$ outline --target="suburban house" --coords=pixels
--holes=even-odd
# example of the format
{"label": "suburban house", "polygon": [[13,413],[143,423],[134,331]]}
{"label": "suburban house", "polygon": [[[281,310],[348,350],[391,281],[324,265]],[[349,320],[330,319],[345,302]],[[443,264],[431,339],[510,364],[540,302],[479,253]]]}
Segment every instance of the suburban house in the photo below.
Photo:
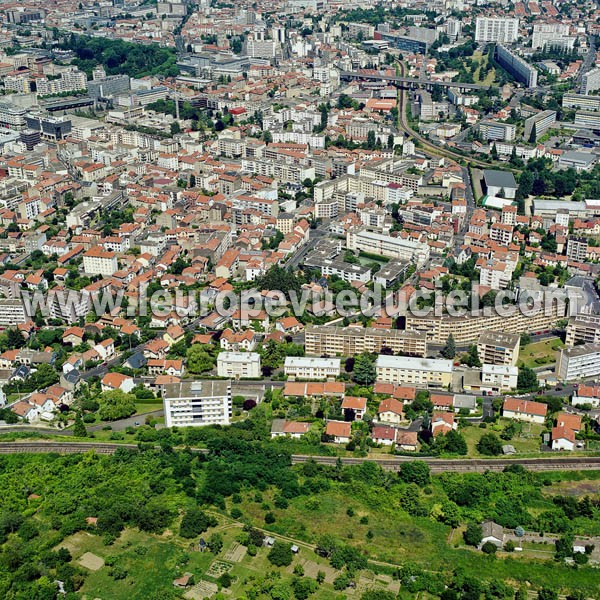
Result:
{"label": "suburban house", "polygon": [[576,406],[584,404],[588,404],[595,408],[600,407],[600,386],[596,385],[590,385],[580,384],[573,394],[572,401],[573,406]]}
{"label": "suburban house", "polygon": [[402,401],[404,404],[408,404],[414,401],[416,397],[416,387],[398,385],[390,383],[376,382],[373,389],[374,393],[389,396]]}
{"label": "suburban house", "polygon": [[389,446],[395,443],[396,437],[396,430],[389,425],[375,425],[372,430],[371,439],[377,444],[385,445]]}
{"label": "suburban house", "polygon": [[103,392],[106,391],[120,390],[126,393],[130,393],[135,386],[134,379],[129,376],[114,372],[110,372],[105,375],[101,381],[101,387]]}
{"label": "suburban house", "polygon": [[396,449],[406,451],[417,451],[418,447],[418,436],[417,432],[398,429],[396,432]]}
{"label": "suburban house", "polygon": [[111,337],[99,343],[94,346],[94,349],[98,354],[102,360],[107,360],[113,357],[115,353],[114,341]]}
{"label": "suburban house", "polygon": [[503,407],[503,416],[507,418],[541,424],[544,424],[547,412],[547,405],[539,402],[523,400],[511,397],[507,397],[504,402]]}
{"label": "suburban house", "polygon": [[563,426],[557,426],[552,428],[551,437],[551,446],[553,450],[562,451],[560,450],[572,451],[574,450],[576,442],[575,432],[572,430]]}
{"label": "suburban house", "polygon": [[295,396],[300,397],[336,397],[343,398],[345,393],[345,384],[342,382],[286,382],[283,393],[285,397]]}
{"label": "suburban house", "polygon": [[328,421],[326,425],[325,434],[328,436],[332,436],[335,444],[348,444],[351,438],[351,422],[335,421]]}
{"label": "suburban house", "polygon": [[367,399],[363,397],[346,396],[343,400],[341,406],[342,411],[350,410],[354,412],[355,419],[362,420],[366,412],[367,408]]}
{"label": "suburban house", "polygon": [[66,344],[70,344],[73,346],[77,346],[83,343],[85,336],[85,332],[83,328],[79,327],[70,327],[63,332],[62,338],[62,342]]}
{"label": "suburban house", "polygon": [[310,430],[310,423],[293,421],[289,421],[282,419],[274,419],[272,424],[271,433],[271,438],[286,436],[299,439]]}
{"label": "suburban house", "polygon": [[485,543],[490,542],[500,548],[504,545],[504,530],[502,526],[490,520],[482,523],[482,539],[479,547],[481,548]]}
{"label": "suburban house", "polygon": [[432,403],[435,410],[443,410],[448,411],[452,409],[453,405],[454,396],[450,394],[431,394],[430,399]]}
{"label": "suburban house", "polygon": [[454,413],[439,411],[434,411],[432,417],[430,426],[431,432],[434,437],[447,434],[450,431],[457,428],[454,417]]}
{"label": "suburban house", "polygon": [[400,423],[403,419],[403,403],[393,398],[388,398],[380,402],[378,409],[378,420],[384,423],[391,423],[395,424]]}

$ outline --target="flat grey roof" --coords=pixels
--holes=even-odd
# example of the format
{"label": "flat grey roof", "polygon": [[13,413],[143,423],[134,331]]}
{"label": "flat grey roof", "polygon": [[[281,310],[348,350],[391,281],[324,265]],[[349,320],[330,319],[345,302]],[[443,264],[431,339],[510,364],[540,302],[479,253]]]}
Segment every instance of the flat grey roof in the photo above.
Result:
{"label": "flat grey roof", "polygon": [[493,170],[489,170],[485,169],[484,172],[484,176],[485,182],[487,186],[511,188],[516,188],[517,186],[515,179],[512,173],[508,172]]}

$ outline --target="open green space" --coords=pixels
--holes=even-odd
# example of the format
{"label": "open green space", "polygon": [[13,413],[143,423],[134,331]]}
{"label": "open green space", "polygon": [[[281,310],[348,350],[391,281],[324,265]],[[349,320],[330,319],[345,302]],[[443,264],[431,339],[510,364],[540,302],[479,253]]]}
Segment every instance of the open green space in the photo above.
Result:
{"label": "open green space", "polygon": [[546,339],[528,344],[520,348],[518,366],[525,366],[533,368],[553,363],[557,360],[558,351],[565,346],[563,342],[560,338],[555,337]]}

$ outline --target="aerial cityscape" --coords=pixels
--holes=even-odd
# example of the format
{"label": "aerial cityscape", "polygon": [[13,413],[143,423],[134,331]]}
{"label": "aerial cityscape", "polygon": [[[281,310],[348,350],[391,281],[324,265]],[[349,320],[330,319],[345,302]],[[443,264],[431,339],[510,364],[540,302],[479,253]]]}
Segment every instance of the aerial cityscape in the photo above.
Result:
{"label": "aerial cityscape", "polygon": [[0,600],[598,600],[600,596],[600,6],[596,0],[346,0],[47,0],[0,0]]}

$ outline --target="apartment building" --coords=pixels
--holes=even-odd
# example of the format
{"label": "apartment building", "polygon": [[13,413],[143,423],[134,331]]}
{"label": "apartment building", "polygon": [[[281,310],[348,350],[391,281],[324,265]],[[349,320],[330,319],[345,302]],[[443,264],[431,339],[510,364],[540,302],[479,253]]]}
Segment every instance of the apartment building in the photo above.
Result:
{"label": "apartment building", "polygon": [[548,306],[531,314],[523,314],[519,309],[509,314],[501,315],[492,310],[489,314],[482,312],[475,314],[468,313],[461,317],[454,317],[447,315],[439,316],[419,316],[412,314],[407,314],[405,328],[409,330],[424,333],[428,342],[439,344],[445,344],[450,332],[454,336],[456,343],[462,345],[475,343],[480,333],[487,329],[519,334],[523,332],[535,333],[550,329],[554,323],[565,316],[565,306],[555,301]]}
{"label": "apartment building", "polygon": [[227,425],[231,422],[232,410],[231,383],[227,381],[187,381],[173,384],[166,384],[163,388],[163,400],[165,416],[165,425],[169,427],[182,426]]}
{"label": "apartment building", "polygon": [[554,47],[558,46],[567,48],[572,47],[575,41],[575,37],[569,37],[570,28],[569,24],[556,22],[558,23],[534,23],[532,35],[532,49],[542,49],[548,46]]}
{"label": "apartment building", "polygon": [[576,109],[580,109],[590,111],[600,111],[600,96],[571,93],[566,93],[563,95],[562,104],[563,108]]}
{"label": "apartment building", "polygon": [[535,67],[531,66],[522,58],[499,43],[496,47],[495,52],[495,56],[500,65],[508,71],[519,81],[524,84],[529,88],[533,88],[537,87],[537,79],[538,73]]}
{"label": "apartment building", "polygon": [[423,264],[429,259],[429,245],[410,238],[395,237],[367,230],[366,228],[348,230],[346,241],[348,249],[355,251],[363,251],[369,253],[387,257],[410,261],[414,261],[419,265]]}
{"label": "apartment building", "polygon": [[232,379],[257,378],[261,377],[261,359],[259,354],[254,352],[241,352],[228,351],[224,352],[220,352],[217,358],[217,372],[218,376]]}
{"label": "apartment building", "polygon": [[560,353],[556,369],[557,377],[563,381],[569,381],[591,377],[597,377],[600,373],[600,344],[585,344],[562,349]]}
{"label": "apartment building", "polygon": [[481,371],[481,390],[488,389],[494,391],[498,391],[516,389],[518,384],[518,367],[505,364],[491,364],[483,363]]}
{"label": "apartment building", "polygon": [[412,331],[406,331],[393,329],[389,330],[383,329],[355,327],[339,327],[328,325],[309,325],[305,331],[305,350],[307,355],[318,356],[328,355],[353,356],[364,352],[379,353],[382,348],[388,348],[396,354],[401,353],[421,357],[425,357],[427,350],[425,335]]}
{"label": "apartment building", "polygon": [[28,320],[23,302],[20,298],[12,299],[0,298],[0,327],[4,328],[7,327],[15,327],[20,324],[24,323]]}
{"label": "apartment building", "polygon": [[112,276],[118,269],[118,264],[115,252],[105,251],[100,246],[95,246],[86,251],[83,256],[83,262],[84,272],[90,275],[101,275],[107,277]]}
{"label": "apartment building", "polygon": [[596,111],[590,111],[582,110],[575,113],[574,126],[586,129],[591,129],[595,131],[600,130],[600,112]]}
{"label": "apartment building", "polygon": [[301,379],[306,380],[314,379],[319,380],[325,379],[329,380],[333,380],[340,375],[341,367],[341,362],[339,358],[295,357],[288,356],[285,360],[284,367],[284,372],[289,380]]}
{"label": "apartment building", "polygon": [[600,89],[600,67],[597,67],[583,74],[582,78],[581,89],[581,93],[586,95]]}
{"label": "apartment building", "polygon": [[405,384],[425,387],[446,388],[452,385],[452,376],[453,366],[451,360],[419,358],[399,356],[378,355],[376,362],[377,381],[386,383]]}
{"label": "apartment building", "polygon": [[493,365],[504,365],[515,366],[518,360],[520,343],[520,336],[517,334],[506,333],[502,331],[494,331],[488,330],[482,332],[479,336],[477,343],[477,351],[481,362]]}
{"label": "apartment building", "polygon": [[588,244],[587,239],[574,236],[569,236],[567,243],[567,247],[566,252],[568,258],[573,261],[580,262],[585,262],[587,256],[588,248]]}
{"label": "apartment building", "polygon": [[600,344],[600,316],[588,315],[579,315],[570,319],[567,326],[565,343],[567,347],[583,344]]}
{"label": "apartment building", "polygon": [[483,17],[477,17],[476,22],[475,41],[485,43],[493,42],[506,43],[513,43],[518,39],[519,29],[519,19],[507,17]]}
{"label": "apartment building", "polygon": [[516,125],[497,121],[485,120],[480,122],[478,126],[479,132],[484,141],[505,141],[507,142],[514,141],[516,136]]}
{"label": "apartment building", "polygon": [[87,78],[86,74],[76,69],[72,69],[61,73],[59,78],[50,80],[46,78],[41,78],[36,81],[36,86],[38,95],[45,96],[43,95],[57,94],[87,89]]}
{"label": "apartment building", "polygon": [[304,266],[311,267],[319,269],[324,276],[328,277],[334,275],[348,282],[357,281],[368,283],[371,279],[372,273],[371,269],[367,266],[359,264],[348,263],[338,258],[332,259],[313,255],[307,257],[304,262]]}
{"label": "apartment building", "polygon": [[529,142],[534,143],[556,122],[557,113],[552,110],[544,110],[526,119],[524,125],[524,134],[523,136],[524,140]]}

